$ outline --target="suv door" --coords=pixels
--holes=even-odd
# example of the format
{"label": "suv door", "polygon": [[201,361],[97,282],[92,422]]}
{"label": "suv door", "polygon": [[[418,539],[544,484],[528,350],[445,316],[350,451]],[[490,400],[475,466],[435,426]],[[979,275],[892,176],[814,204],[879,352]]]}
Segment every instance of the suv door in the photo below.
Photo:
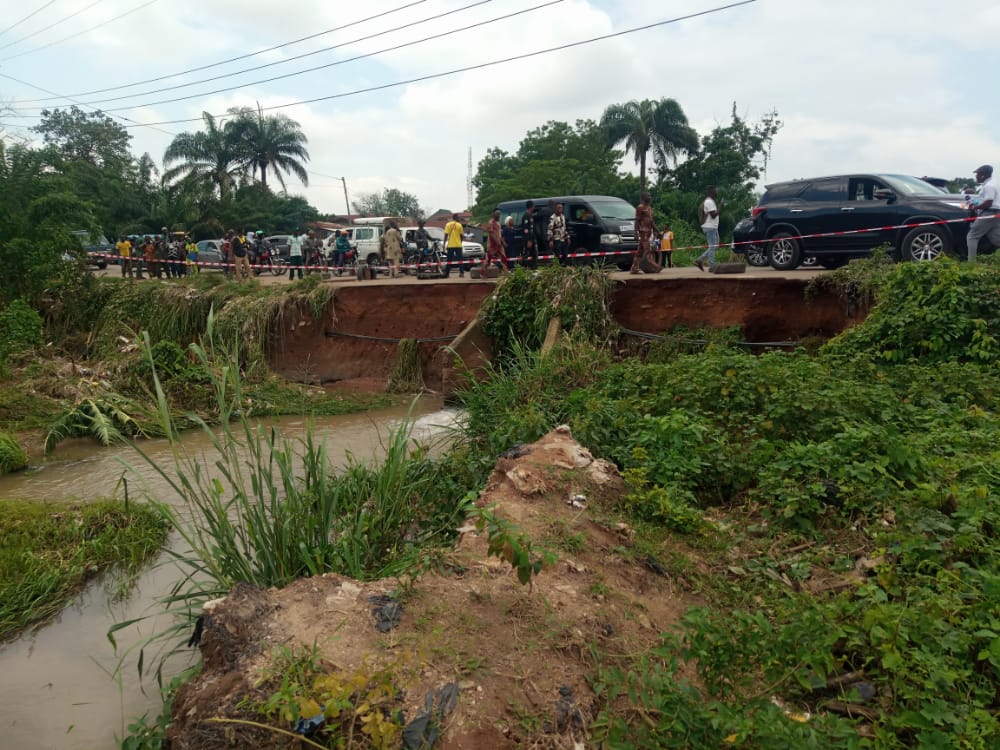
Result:
{"label": "suv door", "polygon": [[[849,177],[847,199],[841,206],[841,220],[844,232],[892,226],[898,223],[897,215],[899,211],[897,203],[886,200],[876,200],[873,195],[876,190],[890,188],[887,184],[876,178],[868,176]],[[845,235],[839,238],[841,248],[856,250],[867,250],[884,243],[892,244],[894,230],[882,230],[877,232],[867,232]]]}
{"label": "suv door", "polygon": [[[787,208],[789,222],[796,227],[801,235],[811,235],[839,231],[844,223],[840,209],[846,200],[847,194],[847,179],[843,177],[832,177],[813,180]],[[804,254],[836,248],[840,239],[836,237],[812,237],[799,241]],[[774,212],[769,209],[769,217],[774,220]]]}
{"label": "suv door", "polygon": [[602,230],[597,223],[597,219],[592,209],[584,203],[570,203],[564,207],[567,218],[567,227],[570,233],[571,249],[574,253],[580,250],[588,252],[597,252],[600,248],[600,237]]}

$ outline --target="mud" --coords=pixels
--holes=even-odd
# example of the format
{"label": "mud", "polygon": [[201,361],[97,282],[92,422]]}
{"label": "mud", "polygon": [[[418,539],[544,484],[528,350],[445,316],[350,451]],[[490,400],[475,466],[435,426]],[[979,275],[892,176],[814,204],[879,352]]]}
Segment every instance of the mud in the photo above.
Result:
{"label": "mud", "polygon": [[[682,576],[631,553],[631,532],[626,526],[603,519],[625,489],[616,469],[580,448],[564,426],[545,436],[519,458],[501,458],[477,504],[490,507],[533,541],[556,552],[558,561],[542,570],[528,586],[520,584],[510,565],[488,554],[487,537],[468,524],[442,566],[410,583],[394,579],[363,583],[332,574],[300,580],[283,589],[264,591],[240,585],[226,598],[206,606],[208,618],[202,639],[202,674],[182,688],[174,703],[170,739],[173,750],[196,750],[227,747],[293,747],[295,741],[254,727],[215,720],[252,717],[242,701],[263,702],[275,688],[263,682],[280,649],[317,647],[326,674],[338,680],[384,670],[391,672],[395,705],[409,722],[418,712],[426,694],[452,682],[460,688],[456,709],[443,721],[442,736],[434,746],[446,750],[527,747],[571,747],[584,740],[601,704],[588,683],[595,650],[605,663],[650,650],[696,599],[688,593]],[[385,633],[378,632],[369,597],[396,592],[404,609],[399,625]]]}
{"label": "mud", "polygon": [[[444,349],[474,320],[483,299],[495,289],[492,280],[461,283],[364,284],[338,287],[335,298],[321,321],[308,316],[282,333],[281,342],[271,356],[271,368],[284,377],[301,382],[315,382],[349,390],[382,389],[395,360],[397,339],[419,338],[424,381],[430,390],[442,390],[443,376],[455,358]],[[623,328],[646,333],[662,333],[680,326],[691,328],[740,326],[747,342],[795,341],[808,337],[829,338],[863,319],[865,311],[849,311],[838,293],[821,290],[808,299],[804,293],[811,276],[744,275],[722,276],[671,276],[663,274],[637,278],[618,273],[611,313]]]}

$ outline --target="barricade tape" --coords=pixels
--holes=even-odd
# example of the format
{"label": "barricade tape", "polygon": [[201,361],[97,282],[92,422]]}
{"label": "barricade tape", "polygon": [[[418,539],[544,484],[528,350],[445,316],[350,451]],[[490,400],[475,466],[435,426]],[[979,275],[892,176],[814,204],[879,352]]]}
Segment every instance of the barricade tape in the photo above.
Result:
{"label": "barricade tape", "polygon": [[[782,239],[804,240],[864,234],[958,223],[972,223],[978,218],[989,219],[1000,219],[1000,214],[996,213],[990,216],[968,217],[955,219],[924,221],[852,230],[845,230],[789,236]],[[235,270],[236,263],[160,259],[148,260],[138,257],[131,257],[131,263],[170,265],[206,268],[220,268],[224,270]],[[456,261],[425,262],[413,264],[399,264],[397,268],[417,271],[456,266],[470,267],[483,265],[484,259],[465,259]],[[279,264],[280,274],[294,270],[332,272],[339,270],[353,272],[357,266],[305,265],[292,265],[284,260]],[[575,251],[567,253],[569,259],[625,256],[633,256],[636,250],[630,249],[601,251]],[[720,244],[720,248],[734,248],[740,245],[758,245],[774,242],[775,237],[758,240]],[[122,260],[118,253],[88,253],[89,257],[104,258],[116,261]],[[678,246],[669,252],[706,249],[708,244]],[[510,264],[536,260],[534,256],[507,256]],[[273,265],[249,264],[250,268],[273,273]],[[558,257],[555,253],[538,254],[538,261],[548,261]],[[389,270],[387,265],[379,265],[376,270],[383,273]],[[489,264],[500,263],[498,258],[489,258]],[[653,246],[651,252],[663,252],[658,248]]]}

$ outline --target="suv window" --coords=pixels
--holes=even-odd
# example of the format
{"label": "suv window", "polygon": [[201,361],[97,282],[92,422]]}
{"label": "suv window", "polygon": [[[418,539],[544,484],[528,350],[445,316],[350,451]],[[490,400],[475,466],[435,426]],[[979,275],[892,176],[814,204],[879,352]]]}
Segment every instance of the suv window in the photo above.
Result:
{"label": "suv window", "polygon": [[837,201],[845,199],[842,180],[836,179],[824,179],[813,181],[806,189],[801,196],[803,200],[816,202],[825,201]]}
{"label": "suv window", "polygon": [[883,183],[873,178],[864,177],[860,178],[850,178],[848,186],[848,201],[870,201],[874,200],[874,191],[887,187]]}
{"label": "suv window", "polygon": [[801,193],[807,183],[802,181],[782,183],[772,185],[767,187],[765,195],[761,199],[761,203],[792,198]]}
{"label": "suv window", "polygon": [[370,227],[358,227],[354,229],[353,238],[356,241],[373,239],[375,230]]}

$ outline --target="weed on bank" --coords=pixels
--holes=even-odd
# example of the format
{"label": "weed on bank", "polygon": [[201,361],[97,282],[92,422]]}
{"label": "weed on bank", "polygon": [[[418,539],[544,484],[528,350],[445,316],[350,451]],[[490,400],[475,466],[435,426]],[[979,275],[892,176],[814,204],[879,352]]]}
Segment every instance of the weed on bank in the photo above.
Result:
{"label": "weed on bank", "polygon": [[468,442],[477,455],[494,456],[517,442],[530,442],[564,421],[587,448],[623,468],[631,489],[620,510],[632,517],[644,549],[651,548],[706,599],[706,607],[692,610],[655,652],[617,661],[596,649],[592,683],[602,703],[594,737],[607,748],[749,748],[994,748],[1000,744],[1000,420],[1000,284],[996,266],[962,267],[946,262],[901,266],[886,276],[869,319],[813,354],[772,352],[756,356],[719,344],[692,355],[672,341],[642,357],[611,363],[605,351],[571,338],[546,358],[523,348],[481,384],[471,384],[461,399],[468,412]]}
{"label": "weed on bank", "polygon": [[166,537],[167,527],[160,514],[147,505],[127,504],[116,501],[99,501],[78,504],[7,500],[0,500],[0,642],[10,639],[31,625],[42,622],[61,611],[86,584],[101,574],[112,572],[110,583],[118,595],[123,595],[146,563],[158,553]]}

